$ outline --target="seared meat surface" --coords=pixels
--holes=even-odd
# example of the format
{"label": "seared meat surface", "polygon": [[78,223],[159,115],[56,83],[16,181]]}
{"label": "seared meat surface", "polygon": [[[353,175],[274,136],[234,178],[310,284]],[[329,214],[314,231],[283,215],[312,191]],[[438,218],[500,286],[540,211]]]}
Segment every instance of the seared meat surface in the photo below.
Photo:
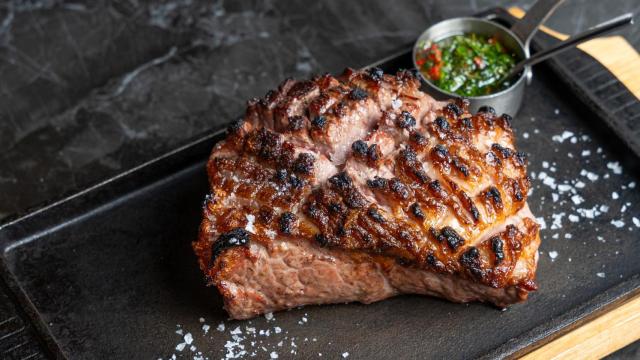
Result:
{"label": "seared meat surface", "polygon": [[340,76],[323,75],[308,81],[287,80],[261,99],[250,100],[245,117],[229,126],[227,139],[214,147],[207,167],[211,193],[206,199],[199,238],[193,245],[201,267],[210,283],[218,287],[231,318],[244,319],[263,313],[302,305],[359,301],[369,303],[407,292],[443,297],[456,302],[483,301],[502,307],[524,300],[537,287],[534,281],[538,255],[539,229],[526,203],[529,186],[525,155],[514,148],[510,117],[487,108],[474,115],[468,113],[466,101],[438,102],[419,90],[420,82],[409,70],[390,75],[375,68],[364,71],[347,70]]}

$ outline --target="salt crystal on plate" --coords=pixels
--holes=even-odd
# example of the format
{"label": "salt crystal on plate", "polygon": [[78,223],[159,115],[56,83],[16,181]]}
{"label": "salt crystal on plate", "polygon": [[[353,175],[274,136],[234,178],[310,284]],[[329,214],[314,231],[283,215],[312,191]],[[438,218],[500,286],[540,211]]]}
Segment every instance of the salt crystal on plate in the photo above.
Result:
{"label": "salt crystal on plate", "polygon": [[544,168],[548,168],[549,167],[549,163],[547,161],[543,161],[542,163],[542,167]]}
{"label": "salt crystal on plate", "polygon": [[633,216],[632,221],[636,227],[640,228],[640,219],[639,219],[635,217],[634,218]]}
{"label": "salt crystal on plate", "polygon": [[619,163],[619,162],[615,161],[617,162],[611,162],[607,163],[607,168],[608,168],[612,170],[614,174],[622,174],[622,168]]}
{"label": "salt crystal on plate", "polygon": [[529,133],[528,132],[524,132],[523,134],[523,138],[526,139],[530,138],[529,137]]}
{"label": "salt crystal on plate", "polygon": [[175,349],[178,351],[183,351],[187,344],[185,343],[181,343],[177,345]]}
{"label": "salt crystal on plate", "polygon": [[563,236],[567,239],[571,239],[572,238],[572,234],[571,233],[567,233]]}
{"label": "salt crystal on plate", "polygon": [[193,341],[193,337],[191,333],[188,333],[184,335],[184,339],[185,343],[190,345]]}
{"label": "salt crystal on plate", "polygon": [[584,202],[584,200],[580,195],[576,194],[571,197],[572,202],[576,205],[578,205]]}
{"label": "salt crystal on plate", "polygon": [[611,224],[615,226],[616,228],[620,228],[624,227],[625,224],[624,221],[620,220],[611,220]]}
{"label": "salt crystal on plate", "polygon": [[612,199],[614,199],[615,200],[619,198],[619,194],[618,193],[614,191],[614,193],[613,191],[611,195]]}
{"label": "salt crystal on plate", "polygon": [[581,156],[586,157],[591,155],[591,151],[589,150],[583,150],[581,154]]}
{"label": "salt crystal on plate", "polygon": [[536,220],[536,222],[540,225],[540,229],[546,229],[546,223],[544,218],[542,217],[537,217]]}
{"label": "salt crystal on plate", "polygon": [[554,260],[557,258],[558,254],[558,252],[556,251],[550,251],[548,254],[551,259]]}
{"label": "salt crystal on plate", "polygon": [[552,193],[551,196],[552,194],[552,198],[553,202],[555,202],[559,199],[559,195],[556,193]]}
{"label": "salt crystal on plate", "polygon": [[551,227],[551,229],[558,229],[562,227],[562,219],[566,214],[563,212],[556,214],[552,214],[553,221]]}
{"label": "salt crystal on plate", "polygon": [[273,313],[269,312],[270,313],[265,313],[265,315],[264,316],[267,321],[270,321],[274,319]]}
{"label": "salt crystal on plate", "polygon": [[342,357],[345,358],[346,358],[350,355],[349,354],[348,352],[344,352],[343,354],[342,352]]}
{"label": "salt crystal on plate", "polygon": [[605,273],[603,272],[598,272],[596,275],[601,278],[605,278]]}
{"label": "salt crystal on plate", "polygon": [[568,217],[569,221],[574,222],[579,222],[579,217],[573,214],[570,214]]}
{"label": "salt crystal on plate", "polygon": [[205,334],[207,334],[210,328],[210,325],[206,324],[205,323],[202,327],[202,331],[203,330]]}
{"label": "salt crystal on plate", "polygon": [[575,134],[569,131],[565,131],[560,135],[554,135],[552,138],[553,141],[561,143],[565,140],[573,136]]}
{"label": "salt crystal on plate", "polygon": [[635,188],[636,184],[635,182],[630,182],[628,185],[629,189],[631,189]]}
{"label": "salt crystal on plate", "polygon": [[581,181],[577,181],[574,186],[575,186],[575,187],[580,189],[585,187],[585,183]]}
{"label": "salt crystal on plate", "polygon": [[272,359],[276,359],[278,358],[278,354],[274,351],[270,353],[270,358]]}
{"label": "salt crystal on plate", "polygon": [[217,330],[221,332],[223,332],[225,330],[225,326],[224,323],[220,323],[217,327]]}

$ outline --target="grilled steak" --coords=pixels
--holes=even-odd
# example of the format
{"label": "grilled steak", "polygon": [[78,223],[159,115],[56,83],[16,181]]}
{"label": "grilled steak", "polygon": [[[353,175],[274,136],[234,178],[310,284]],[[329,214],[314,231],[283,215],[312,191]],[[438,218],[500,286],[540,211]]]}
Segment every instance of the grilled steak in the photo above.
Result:
{"label": "grilled steak", "polygon": [[502,307],[524,300],[537,287],[534,281],[538,255],[539,229],[526,203],[529,186],[525,155],[515,150],[510,118],[485,107],[477,115],[468,114],[466,101],[438,102],[419,90],[420,83],[413,72],[403,70],[393,76],[375,68],[364,71],[347,70],[340,76],[323,75],[308,81],[287,80],[261,99],[250,100],[245,117],[230,125],[227,138],[215,146],[207,166],[211,193],[206,197],[199,239],[192,245],[208,281],[218,287],[231,318],[244,319],[263,313],[309,304],[358,302],[369,303],[404,293],[432,295],[458,302],[483,301]]}

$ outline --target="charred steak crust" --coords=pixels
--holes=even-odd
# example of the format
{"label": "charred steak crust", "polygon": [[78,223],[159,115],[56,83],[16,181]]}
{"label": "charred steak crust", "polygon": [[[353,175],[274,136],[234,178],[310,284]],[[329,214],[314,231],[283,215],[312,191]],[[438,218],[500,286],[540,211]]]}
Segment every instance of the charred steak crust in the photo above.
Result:
{"label": "charred steak crust", "polygon": [[211,192],[205,201],[199,239],[192,244],[208,282],[218,287],[232,318],[247,318],[265,312],[302,305],[351,301],[372,302],[404,292],[442,296],[453,301],[484,301],[503,306],[526,299],[528,292],[536,290],[535,277],[540,230],[525,201],[530,186],[524,154],[515,150],[510,116],[485,109],[475,115],[469,114],[466,101],[438,102],[421,92],[415,74],[406,70],[390,76],[375,68],[365,71],[346,70],[341,76],[322,75],[307,81],[287,80],[263,98],[249,101],[246,116],[230,125],[227,138],[215,146],[207,166]]}

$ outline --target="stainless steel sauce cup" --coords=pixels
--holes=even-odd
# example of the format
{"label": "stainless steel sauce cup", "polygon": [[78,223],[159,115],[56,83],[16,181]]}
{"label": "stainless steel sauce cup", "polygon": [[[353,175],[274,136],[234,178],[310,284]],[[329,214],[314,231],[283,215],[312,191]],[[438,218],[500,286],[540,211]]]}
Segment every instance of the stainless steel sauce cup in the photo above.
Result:
{"label": "stainless steel sauce cup", "polygon": [[[412,55],[415,68],[419,70],[416,61],[416,53],[432,43],[440,41],[451,36],[470,33],[474,33],[488,37],[495,37],[506,48],[516,56],[516,62],[529,57],[529,42],[539,27],[563,0],[539,0],[532,7],[525,16],[510,29],[488,19],[469,17],[462,17],[445,20],[430,27],[419,37],[414,46]],[[476,113],[481,106],[491,106],[499,113],[515,115],[519,109],[523,99],[526,85],[530,82],[532,75],[531,68],[527,66],[517,79],[512,80],[512,84],[508,88],[489,95],[470,97],[466,98],[470,101],[470,111]],[[438,100],[442,100],[460,97],[459,95],[441,89],[431,82],[429,78],[420,72],[421,76],[424,81],[426,91]]]}

